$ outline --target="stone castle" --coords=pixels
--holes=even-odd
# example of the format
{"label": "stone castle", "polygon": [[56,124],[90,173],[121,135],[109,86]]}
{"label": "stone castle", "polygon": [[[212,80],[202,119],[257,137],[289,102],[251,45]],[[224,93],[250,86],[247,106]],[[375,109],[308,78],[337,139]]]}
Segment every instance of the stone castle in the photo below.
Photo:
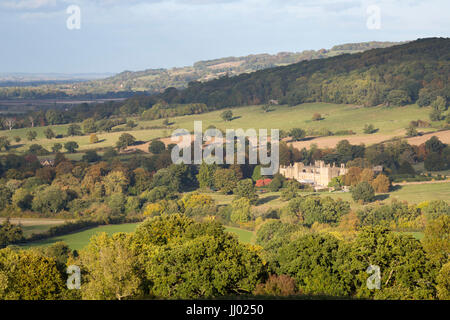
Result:
{"label": "stone castle", "polygon": [[313,185],[317,187],[327,187],[329,182],[335,177],[347,174],[348,169],[346,169],[344,163],[339,167],[334,164],[330,165],[326,165],[324,161],[316,161],[313,165],[305,166],[302,162],[298,162],[293,165],[287,166],[280,166],[279,170],[280,174],[289,179],[294,179],[302,183],[309,184]]}

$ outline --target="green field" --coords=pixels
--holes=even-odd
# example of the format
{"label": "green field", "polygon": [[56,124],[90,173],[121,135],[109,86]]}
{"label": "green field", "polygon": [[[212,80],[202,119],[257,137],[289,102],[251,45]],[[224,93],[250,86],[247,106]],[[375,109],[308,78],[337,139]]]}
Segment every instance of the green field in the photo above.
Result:
{"label": "green field", "polygon": [[56,225],[57,224],[51,225],[53,224],[49,224],[45,225],[23,225],[22,228],[23,232],[25,237],[30,236],[34,233],[35,234],[43,233],[52,227]]}
{"label": "green field", "polygon": [[429,184],[423,184],[409,185],[401,186],[401,188],[390,193],[390,199],[405,200],[412,203],[418,203],[429,200],[441,200],[450,201],[450,183],[433,183]]}
{"label": "green field", "polygon": [[228,232],[233,233],[237,235],[240,242],[241,241],[243,243],[247,243],[254,244],[255,240],[255,236],[254,232],[246,230],[240,228],[232,227],[227,227],[224,229]]}
{"label": "green field", "polygon": [[[415,105],[394,108],[380,107],[363,108],[358,106],[323,103],[308,103],[292,107],[284,106],[274,106],[270,112],[266,113],[261,110],[261,106],[250,106],[233,108],[234,120],[230,122],[224,122],[220,116],[223,110],[200,114],[171,118],[172,126],[166,129],[140,129],[158,126],[162,126],[163,120],[142,121],[134,118],[138,125],[134,130],[126,131],[136,137],[140,141],[148,141],[155,138],[169,136],[174,129],[181,128],[193,130],[194,121],[203,121],[203,130],[212,125],[220,129],[236,128],[260,128],[289,130],[295,127],[320,129],[325,128],[333,131],[342,130],[352,130],[358,134],[362,134],[364,125],[370,123],[380,130],[374,134],[383,137],[404,136],[404,130],[411,120],[428,119],[429,108],[420,108]],[[24,152],[31,144],[38,143],[50,151],[55,142],[64,143],[68,141],[76,141],[80,146],[80,151],[96,148],[102,148],[110,146],[114,146],[122,132],[101,133],[97,134],[100,142],[95,144],[89,144],[89,135],[47,140],[44,135],[45,127],[14,129],[10,131],[5,130],[2,135],[10,137],[20,136],[23,140],[18,143],[12,141],[12,149]],[[56,125],[50,127],[58,134],[65,134],[69,125]],[[38,133],[37,139],[31,142],[26,139],[26,133],[32,129]],[[320,113],[324,119],[320,121],[311,121],[312,116],[316,112]],[[426,128],[420,131],[429,131],[434,129]]]}
{"label": "green field", "polygon": [[422,240],[424,237],[424,233],[422,232],[394,232],[397,233],[401,234],[410,235],[414,237],[414,238],[418,240]]}
{"label": "green field", "polygon": [[[48,246],[56,242],[63,241],[73,250],[79,250],[86,246],[93,235],[103,232],[105,232],[110,235],[120,232],[124,232],[128,233],[134,231],[139,223],[128,223],[130,224],[110,225],[102,226],[66,235],[46,239],[30,243],[23,246],[25,248]],[[254,233],[243,229],[232,227],[226,227],[225,230],[232,233],[236,234],[241,242],[246,243],[254,243]],[[28,235],[39,230],[42,232],[49,228],[49,225],[41,226],[43,225],[38,225],[34,226],[27,226],[26,228]]]}
{"label": "green field", "polygon": [[24,245],[25,248],[35,247],[46,246],[50,245],[56,242],[62,241],[66,243],[71,249],[76,250],[80,250],[88,244],[90,238],[94,235],[98,233],[105,232],[110,235],[119,232],[132,232],[137,228],[138,223],[132,223],[128,224],[112,225],[100,226],[95,228],[89,229],[79,232],[61,236],[59,236],[38,241]]}

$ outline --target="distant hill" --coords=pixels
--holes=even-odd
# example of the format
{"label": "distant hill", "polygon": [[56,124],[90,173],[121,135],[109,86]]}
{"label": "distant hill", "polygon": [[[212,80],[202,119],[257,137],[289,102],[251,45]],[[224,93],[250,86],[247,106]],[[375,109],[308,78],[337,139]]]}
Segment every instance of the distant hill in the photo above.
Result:
{"label": "distant hill", "polygon": [[310,50],[295,53],[289,52],[281,52],[275,55],[265,54],[258,54],[239,57],[229,57],[197,62],[192,66],[180,68],[164,69],[150,69],[136,72],[126,71],[112,77],[106,79],[90,82],[97,86],[108,89],[110,91],[128,89],[126,90],[160,92],[169,87],[182,88],[187,87],[188,83],[192,81],[197,81],[204,82],[224,76],[230,77],[242,74],[270,68],[292,64],[305,60],[320,59],[348,53],[356,53],[371,49],[388,47],[401,43],[389,42],[377,42],[356,43],[345,44],[336,46],[330,49]]}
{"label": "distant hill", "polygon": [[[355,54],[342,54],[327,58],[304,61],[286,66],[277,67],[231,77],[225,76],[209,82],[191,82],[186,90],[167,89],[159,98],[170,104],[205,103],[210,110],[236,106],[267,103],[271,100],[278,100],[279,103],[293,105],[308,102],[321,102],[344,103],[371,106],[382,104],[395,105],[403,105],[416,102],[420,105],[429,105],[438,95],[450,100],[449,76],[450,72],[450,38],[428,38],[386,48],[373,49]],[[344,49],[361,49],[361,43],[335,47],[335,53]]]}
{"label": "distant hill", "polygon": [[[395,42],[379,42],[354,43],[339,45],[330,49],[310,50],[295,53],[289,52],[282,52],[274,55],[266,54],[258,54],[241,57],[230,57],[197,62],[192,66],[168,69],[150,69],[142,71],[125,71],[113,76],[103,75],[104,79],[99,79],[102,75],[94,75],[95,79],[86,75],[36,74],[0,74],[0,95],[0,99],[23,98],[62,98],[68,96],[90,96],[97,97],[112,95],[112,93],[122,92],[145,91],[151,93],[159,93],[170,87],[181,88],[186,88],[190,82],[195,81],[205,82],[224,76],[230,77],[275,67],[288,65],[302,61],[332,57],[337,55],[360,52],[376,48],[384,48],[399,44]],[[80,79],[92,81],[79,82]]]}

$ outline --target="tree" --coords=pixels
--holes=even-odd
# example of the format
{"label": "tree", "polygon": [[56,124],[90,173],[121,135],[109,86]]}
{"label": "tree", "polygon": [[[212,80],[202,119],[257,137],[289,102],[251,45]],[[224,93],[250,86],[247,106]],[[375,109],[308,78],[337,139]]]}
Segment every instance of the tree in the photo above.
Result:
{"label": "tree", "polygon": [[436,152],[430,152],[425,159],[424,164],[424,168],[428,171],[437,171],[446,170],[447,168],[447,164],[444,158],[440,153]]}
{"label": "tree", "polygon": [[292,140],[296,141],[300,141],[306,136],[306,132],[303,129],[299,128],[294,128],[290,131],[289,135],[291,136]]}
{"label": "tree", "polygon": [[78,143],[74,141],[69,141],[64,144],[64,148],[70,153],[74,153],[79,147]]}
{"label": "tree", "polygon": [[78,136],[82,135],[81,127],[79,125],[75,124],[70,124],[67,129],[67,136]]}
{"label": "tree", "polygon": [[82,155],[82,160],[88,162],[96,162],[101,160],[101,158],[97,153],[95,150],[87,150],[83,156]]}
{"label": "tree", "polygon": [[276,192],[280,190],[283,186],[284,181],[286,180],[284,176],[278,173],[276,174],[275,174],[270,184],[269,183],[269,188],[272,192]]}
{"label": "tree", "polygon": [[116,150],[112,147],[107,147],[104,152],[103,154],[103,158],[107,159],[111,159],[115,158],[118,154],[117,150]]}
{"label": "tree", "polygon": [[160,154],[166,150],[166,146],[165,145],[162,141],[158,140],[152,140],[152,141],[149,146],[149,147],[148,151],[154,154]]}
{"label": "tree", "polygon": [[410,126],[406,128],[406,136],[409,137],[414,137],[419,135],[419,134],[416,128],[412,126]]}
{"label": "tree", "polygon": [[179,192],[187,190],[191,188],[197,187],[197,182],[194,177],[191,170],[192,168],[184,164],[173,164],[168,167],[158,170],[153,177],[151,186],[152,188],[164,186],[171,192]]}
{"label": "tree", "polygon": [[52,151],[53,153],[57,153],[60,152],[60,151],[62,148],[63,147],[61,143],[55,143],[52,147]]}
{"label": "tree", "polygon": [[197,177],[197,179],[199,183],[200,188],[207,188],[212,189],[214,186],[214,178],[215,172],[217,169],[217,165],[213,163],[214,164],[207,164],[206,162],[202,162],[200,166],[199,171]]}
{"label": "tree", "polygon": [[328,187],[330,187],[336,189],[341,189],[344,184],[343,180],[343,176],[340,176],[332,178],[328,185]]}
{"label": "tree", "polygon": [[241,180],[237,183],[236,187],[233,192],[237,197],[238,198],[245,198],[249,200],[251,205],[255,205],[258,201],[258,194],[257,196],[253,183],[254,182],[250,179],[244,179],[246,180]]}
{"label": "tree", "polygon": [[428,152],[435,152],[439,153],[444,149],[446,145],[440,141],[438,137],[434,136],[433,136],[425,142],[425,147]]}
{"label": "tree", "polygon": [[437,284],[436,286],[437,292],[439,299],[444,300],[450,300],[450,261],[443,265],[438,275],[436,280]]}
{"label": "tree", "polygon": [[97,132],[97,127],[93,118],[89,118],[85,120],[84,120],[82,124],[83,128],[83,132],[86,134],[88,134]]}
{"label": "tree", "polygon": [[10,146],[10,142],[8,138],[9,137],[1,136],[0,139],[0,150],[8,151]]}
{"label": "tree", "polygon": [[48,129],[47,127],[45,131],[44,129],[44,134],[47,139],[53,139],[55,137],[55,133],[53,131],[49,126]]}
{"label": "tree", "polygon": [[136,141],[135,137],[128,133],[123,133],[119,138],[116,144],[116,146],[120,151],[120,149],[124,149],[129,146],[134,144]]}
{"label": "tree", "polygon": [[255,167],[253,171],[252,178],[252,180],[255,182],[261,179],[262,179],[261,171],[261,167],[262,166],[258,165],[256,166]]}
{"label": "tree", "polygon": [[264,112],[268,113],[266,112],[270,112],[271,109],[269,108],[271,108],[269,104],[265,104],[264,105],[263,104],[261,108]]}
{"label": "tree", "polygon": [[146,190],[150,188],[152,176],[146,169],[142,168],[136,168],[133,172],[133,180],[134,184],[130,191],[133,191],[134,194],[139,194]]}
{"label": "tree", "polygon": [[41,146],[42,145],[37,144],[33,144],[29,146],[28,153],[31,154],[39,156],[44,155],[50,154],[48,153],[50,152]]}
{"label": "tree", "polygon": [[221,117],[224,121],[228,121],[227,122],[232,120],[233,118],[233,112],[231,110],[227,110],[227,111],[222,112]]}
{"label": "tree", "polygon": [[346,293],[346,289],[342,282],[339,274],[339,270],[335,267],[335,262],[337,258],[339,247],[339,241],[331,235],[322,235],[314,234],[300,237],[294,241],[286,242],[279,250],[276,256],[277,274],[284,274],[295,279],[295,283],[300,292],[308,294],[319,294],[339,296],[344,296]]}
{"label": "tree", "polygon": [[216,169],[214,175],[214,185],[217,189],[226,194],[228,194],[232,192],[236,186],[238,181],[235,171],[231,169]]}
{"label": "tree", "polygon": [[447,100],[441,96],[437,96],[435,100],[431,103],[431,107],[435,110],[442,112],[446,111],[447,109]]}
{"label": "tree", "polygon": [[131,249],[131,237],[124,233],[119,233],[109,236],[104,232],[92,237],[87,247],[81,251],[78,260],[82,268],[85,272],[85,281],[81,287],[81,291],[83,299],[107,300],[131,298],[136,298],[142,295],[142,280],[137,254]]}
{"label": "tree", "polygon": [[[172,241],[150,256],[145,263],[145,268],[148,281],[152,283],[151,294],[161,298],[194,299],[227,296],[237,292],[252,293],[263,274],[264,270],[262,262],[255,250],[239,243],[237,239],[232,236],[228,236],[214,224],[195,224],[188,229],[194,231],[194,236],[187,237],[181,242]],[[201,230],[205,230],[203,235],[197,232]]]}
{"label": "tree", "polygon": [[430,112],[429,117],[431,121],[439,121],[444,119],[444,116],[442,115],[442,111],[441,111],[438,109],[432,109]]}
{"label": "tree", "polygon": [[100,142],[99,141],[99,140],[98,136],[94,133],[93,132],[90,136],[90,143],[93,144]]}
{"label": "tree", "polygon": [[21,241],[24,239],[23,235],[23,231],[20,225],[15,225],[11,224],[9,219],[5,219],[7,220],[2,224],[0,224],[0,249],[5,247],[8,245],[16,243]]}
{"label": "tree", "polygon": [[58,270],[55,259],[45,257],[34,250],[23,250],[17,251],[7,248],[0,251],[0,299],[5,300],[53,300],[62,299],[65,295],[66,289],[62,274]]}
{"label": "tree", "polygon": [[275,297],[284,296],[292,296],[296,294],[296,290],[295,279],[285,275],[270,275],[266,282],[258,284],[253,294],[256,295],[262,295]]}
{"label": "tree", "polygon": [[26,135],[28,140],[30,141],[35,140],[37,136],[37,132],[35,131],[28,131]]}
{"label": "tree", "polygon": [[12,118],[7,118],[5,119],[4,119],[3,123],[6,125],[11,132],[12,128],[14,128],[16,121],[16,119]]}
{"label": "tree", "polygon": [[352,188],[351,193],[352,193],[352,197],[354,201],[360,201],[360,200],[365,203],[374,201],[375,197],[375,193],[373,188],[368,182],[364,181]]}
{"label": "tree", "polygon": [[11,200],[12,204],[16,207],[21,209],[22,210],[26,210],[31,209],[31,207],[33,196],[29,190],[22,188],[18,188],[14,193]]}
{"label": "tree", "polygon": [[423,245],[426,252],[429,258],[440,266],[441,266],[449,261],[450,253],[450,215],[442,215],[437,218],[430,221],[428,223],[425,230],[425,235],[423,241]]}
{"label": "tree", "polygon": [[191,193],[186,195],[180,200],[182,201],[185,212],[185,214],[190,211],[197,209],[210,209],[213,205],[214,207],[214,199],[209,196],[205,194],[195,193]]}
{"label": "tree", "polygon": [[364,168],[361,173],[359,178],[361,182],[364,181],[371,183],[373,181],[374,177],[374,173],[372,169],[370,168]]}
{"label": "tree", "polygon": [[130,119],[130,121],[129,119],[126,123],[126,127],[129,128],[133,128],[137,127],[137,125],[134,121]]}
{"label": "tree", "polygon": [[249,199],[245,198],[238,198],[240,199],[233,200],[231,206],[232,208],[232,212],[230,217],[232,222],[237,223],[244,223],[248,222],[253,219],[253,215],[251,211],[251,204]]}
{"label": "tree", "polygon": [[388,94],[386,99],[389,104],[396,106],[403,106],[411,102],[411,99],[407,92],[403,90],[391,90]]}
{"label": "tree", "polygon": [[32,207],[34,211],[56,213],[61,210],[64,209],[67,203],[68,197],[67,193],[56,186],[48,186],[43,188],[42,188],[36,192],[32,201]]}
{"label": "tree", "polygon": [[4,208],[10,204],[11,197],[12,195],[11,190],[4,185],[0,184],[0,210],[4,209]]}
{"label": "tree", "polygon": [[347,172],[348,173],[344,175],[343,180],[344,184],[347,186],[353,186],[359,183],[362,170],[360,167],[350,167]]}
{"label": "tree", "polygon": [[129,179],[126,176],[122,171],[112,171],[103,179],[106,195],[110,195],[114,193],[124,193],[125,190],[129,183]]}
{"label": "tree", "polygon": [[383,174],[379,174],[371,183],[371,184],[373,188],[376,193],[388,193],[391,185],[389,178]]}
{"label": "tree", "polygon": [[378,131],[378,129],[377,129],[372,125],[374,124],[365,124],[363,131],[366,134],[370,134],[374,133]]}
{"label": "tree", "polygon": [[281,191],[281,199],[284,201],[288,201],[298,197],[298,192],[300,187],[300,183],[295,180],[289,180],[284,184],[284,187]]}
{"label": "tree", "polygon": [[[433,282],[434,275],[430,268],[429,262],[420,242],[408,235],[396,234],[383,227],[364,227],[359,232],[356,239],[349,247],[343,245],[337,258],[340,262],[337,266],[342,281],[346,286],[347,295],[363,298],[390,299],[431,299],[434,289],[429,284]],[[367,269],[370,265],[377,265],[380,269],[380,290],[370,290],[367,286]]]}

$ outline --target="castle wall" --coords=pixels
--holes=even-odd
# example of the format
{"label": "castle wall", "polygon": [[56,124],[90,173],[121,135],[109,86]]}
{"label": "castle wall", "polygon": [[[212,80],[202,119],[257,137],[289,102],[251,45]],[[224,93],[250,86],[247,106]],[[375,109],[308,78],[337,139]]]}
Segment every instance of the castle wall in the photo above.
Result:
{"label": "castle wall", "polygon": [[326,187],[330,181],[334,178],[347,173],[347,170],[343,164],[339,167],[333,165],[327,165],[322,161],[318,161],[313,165],[305,166],[302,162],[293,164],[295,165],[285,166],[280,166],[279,172],[285,177],[289,179],[294,179],[300,182],[314,184],[314,185]]}

